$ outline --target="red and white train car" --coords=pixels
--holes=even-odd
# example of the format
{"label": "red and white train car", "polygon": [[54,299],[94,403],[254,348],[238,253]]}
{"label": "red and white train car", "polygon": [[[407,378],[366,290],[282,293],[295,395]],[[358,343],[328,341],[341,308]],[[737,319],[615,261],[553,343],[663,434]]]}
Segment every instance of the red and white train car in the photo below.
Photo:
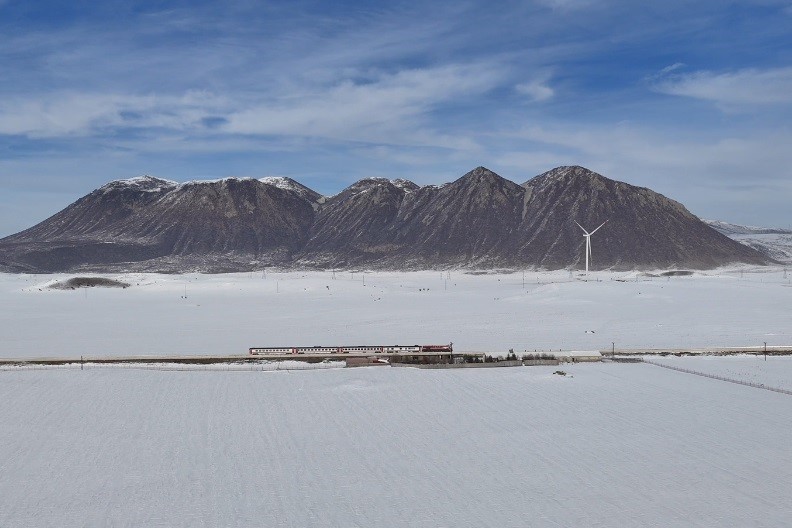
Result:
{"label": "red and white train car", "polygon": [[368,354],[409,354],[425,352],[452,352],[452,342],[447,345],[379,345],[327,347],[322,346],[304,347],[253,347],[248,350],[251,355],[276,355],[299,354],[316,354],[320,355],[329,354],[343,354],[347,353]]}

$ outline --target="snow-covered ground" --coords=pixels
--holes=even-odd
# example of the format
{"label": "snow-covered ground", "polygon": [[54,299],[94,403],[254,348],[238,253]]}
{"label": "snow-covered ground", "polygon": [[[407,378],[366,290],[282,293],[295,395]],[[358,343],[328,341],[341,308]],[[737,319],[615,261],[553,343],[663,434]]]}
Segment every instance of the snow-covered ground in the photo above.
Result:
{"label": "snow-covered ground", "polygon": [[729,235],[732,239],[749,246],[762,252],[774,259],[787,264],[792,264],[792,233],[749,233],[741,234],[740,233]]}
{"label": "snow-covered ground", "polygon": [[[248,371],[249,365],[173,366],[72,366],[49,369],[7,367],[0,370],[0,526],[325,526],[332,527],[713,526],[784,526],[792,516],[792,454],[787,443],[792,434],[792,396],[686,374],[646,364],[601,363],[542,367],[448,370],[396,368]],[[587,284],[564,273],[511,274],[471,275],[458,272],[384,273],[282,273],[218,275],[113,275],[133,285],[125,289],[48,290],[45,286],[68,276],[0,276],[0,357],[243,353],[251,346],[377,343],[455,343],[455,350],[607,349],[614,341],[618,347],[691,347],[792,344],[792,285],[782,269],[726,269],[680,277],[648,277],[633,273],[594,273]],[[662,363],[792,389],[792,358],[721,357],[661,358]]]}
{"label": "snow-covered ground", "polygon": [[779,389],[792,390],[792,356],[769,357],[748,355],[730,356],[732,357],[704,356],[678,357],[671,356],[651,358],[656,363],[722,377],[744,382],[759,384]]}
{"label": "snow-covered ground", "polygon": [[[120,369],[0,371],[0,526],[85,526],[452,527],[597,526],[663,527],[786,526],[792,516],[792,451],[788,448],[792,430],[792,397],[641,364],[566,364],[566,377],[551,374],[557,367],[445,370],[374,368],[276,372],[165,372]],[[767,362],[789,375],[792,362],[771,358]],[[732,358],[707,359],[715,364]]]}
{"label": "snow-covered ground", "polygon": [[787,264],[792,264],[792,229],[774,228],[768,228],[753,226],[744,226],[721,221],[703,220],[709,225],[718,231],[734,240],[753,248],[780,262]]}
{"label": "snow-covered ground", "polygon": [[69,291],[48,290],[45,285],[70,276],[0,275],[0,323],[3,337],[0,357],[98,356],[165,354],[244,354],[250,346],[284,346],[454,343],[455,350],[505,354],[511,347],[516,351],[590,349],[631,348],[791,345],[792,337],[792,275],[781,268],[733,268],[676,277],[646,277],[639,273],[596,272],[587,283],[565,271],[537,273],[523,273],[474,275],[454,271],[402,273],[299,272],[214,275],[157,275],[135,274],[110,276],[133,284],[127,289],[88,288]]}

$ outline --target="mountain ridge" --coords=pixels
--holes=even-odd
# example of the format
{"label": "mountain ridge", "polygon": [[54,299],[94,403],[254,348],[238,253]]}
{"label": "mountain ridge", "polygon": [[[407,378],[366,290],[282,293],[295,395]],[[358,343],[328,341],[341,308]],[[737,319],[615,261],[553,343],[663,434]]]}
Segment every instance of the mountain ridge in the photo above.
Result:
{"label": "mountain ridge", "polygon": [[765,265],[773,258],[735,242],[695,217],[682,204],[646,188],[612,180],[578,165],[558,167],[518,184],[480,166],[447,184],[419,186],[407,179],[363,178],[332,196],[323,196],[294,180],[282,177],[236,178],[179,183],[147,176],[109,182],[37,225],[0,240],[0,270],[39,272],[70,271],[240,271],[264,267],[307,268],[365,267],[384,269],[485,268],[560,268],[581,266],[583,235],[575,222],[590,230],[607,219],[609,224],[592,237],[593,268],[623,269],[684,267],[709,268],[733,262]]}

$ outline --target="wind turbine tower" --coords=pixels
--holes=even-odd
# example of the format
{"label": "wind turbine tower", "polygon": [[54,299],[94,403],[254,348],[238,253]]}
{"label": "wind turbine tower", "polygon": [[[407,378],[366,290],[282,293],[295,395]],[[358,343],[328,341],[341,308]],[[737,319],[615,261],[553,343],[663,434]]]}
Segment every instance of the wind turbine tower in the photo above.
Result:
{"label": "wind turbine tower", "polygon": [[585,248],[585,265],[586,281],[588,280],[589,262],[591,255],[591,242],[590,237],[605,224],[607,220],[606,221],[589,233],[578,223],[575,221],[576,224],[583,230],[586,241]]}

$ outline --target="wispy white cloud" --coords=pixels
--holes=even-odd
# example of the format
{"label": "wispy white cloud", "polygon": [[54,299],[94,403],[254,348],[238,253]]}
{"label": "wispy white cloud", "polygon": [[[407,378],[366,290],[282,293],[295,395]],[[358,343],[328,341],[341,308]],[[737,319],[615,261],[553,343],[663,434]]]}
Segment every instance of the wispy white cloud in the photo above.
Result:
{"label": "wispy white cloud", "polygon": [[665,76],[658,81],[655,87],[658,91],[668,94],[702,99],[729,106],[742,105],[792,104],[792,67],[780,67],[782,68],[760,69],[751,68],[728,72],[700,71],[688,74]]}
{"label": "wispy white cloud", "polygon": [[0,134],[25,136],[31,138],[50,138],[104,135],[107,131],[146,130],[156,144],[171,140],[174,134],[192,134],[198,142],[203,133],[212,133],[222,150],[228,147],[221,137],[238,136],[300,136],[346,141],[374,142],[471,150],[477,147],[472,139],[436,129],[429,115],[443,106],[478,96],[496,86],[502,77],[502,71],[496,66],[485,64],[467,65],[447,65],[435,68],[408,69],[392,73],[369,74],[365,80],[346,80],[326,86],[305,86],[302,93],[262,92],[253,96],[234,98],[203,91],[189,91],[181,95],[130,95],[60,92],[9,98],[0,101]]}
{"label": "wispy white cloud", "polygon": [[[694,213],[706,217],[730,218],[738,222],[751,222],[751,218],[765,216],[778,223],[783,214],[773,215],[767,206],[782,210],[792,193],[792,180],[779,168],[792,166],[792,153],[787,146],[792,143],[792,134],[787,130],[768,130],[737,135],[709,133],[699,137],[695,132],[688,133],[646,128],[627,123],[609,126],[577,123],[558,123],[550,125],[525,127],[517,135],[526,142],[521,150],[504,152],[497,159],[497,164],[524,172],[525,180],[557,164],[580,164],[614,179],[651,188],[683,203]],[[540,167],[543,161],[549,164],[544,169]]]}
{"label": "wispy white cloud", "polygon": [[[429,142],[428,146],[449,146],[442,137],[428,133],[433,127],[424,118],[438,106],[480,95],[496,86],[502,75],[498,68],[484,64],[468,65],[447,65],[435,68],[403,70],[393,74],[382,74],[369,82],[344,81],[327,89],[270,100],[232,114],[224,130],[231,133],[248,134],[298,135],[360,141],[379,141],[412,144]],[[470,144],[462,144],[460,148],[468,148]]]}
{"label": "wispy white cloud", "polygon": [[158,95],[142,96],[84,93],[53,93],[36,96],[6,98],[0,102],[0,134],[27,136],[33,138],[49,138],[67,136],[84,136],[96,134],[107,128],[159,128],[182,130],[211,126],[213,117],[220,115],[227,110],[228,103],[226,99],[204,92],[191,91],[179,96],[164,96]]}
{"label": "wispy white cloud", "polygon": [[686,65],[680,62],[676,62],[665,67],[660,70],[660,71],[647,76],[645,80],[651,82],[663,81],[667,79],[672,73],[681,69],[685,67]]}
{"label": "wispy white cloud", "polygon": [[681,134],[676,136],[665,130],[653,130],[629,124],[608,126],[575,124],[527,127],[518,134],[530,142],[548,147],[554,147],[569,157],[600,166],[606,166],[615,173],[624,173],[619,167],[652,168],[657,174],[664,173],[670,178],[680,175],[686,178],[690,173],[709,174],[712,182],[728,178],[743,180],[749,175],[754,178],[761,176],[773,179],[772,167],[792,164],[792,152],[786,147],[792,140],[792,133],[780,131],[766,132],[760,135],[754,133],[743,136],[713,135],[696,139]]}
{"label": "wispy white cloud", "polygon": [[555,91],[549,84],[551,76],[548,72],[533,79],[515,86],[515,91],[519,94],[525,96],[534,102],[541,102],[551,99],[555,95]]}

